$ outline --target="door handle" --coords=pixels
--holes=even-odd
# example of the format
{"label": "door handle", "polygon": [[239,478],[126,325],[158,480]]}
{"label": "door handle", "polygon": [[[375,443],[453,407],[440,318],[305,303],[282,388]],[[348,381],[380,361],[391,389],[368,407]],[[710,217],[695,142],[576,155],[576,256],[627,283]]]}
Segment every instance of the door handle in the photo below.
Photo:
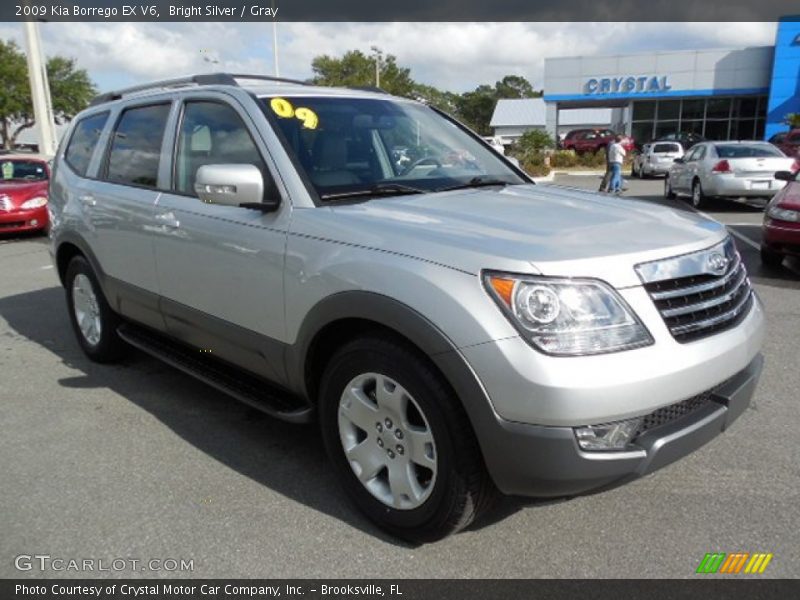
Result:
{"label": "door handle", "polygon": [[89,194],[83,194],[78,197],[78,200],[85,206],[91,207],[96,206],[97,202],[93,195]]}
{"label": "door handle", "polygon": [[175,216],[173,212],[169,211],[169,212],[160,213],[155,215],[155,219],[162,225],[166,227],[174,229],[180,227],[180,222]]}

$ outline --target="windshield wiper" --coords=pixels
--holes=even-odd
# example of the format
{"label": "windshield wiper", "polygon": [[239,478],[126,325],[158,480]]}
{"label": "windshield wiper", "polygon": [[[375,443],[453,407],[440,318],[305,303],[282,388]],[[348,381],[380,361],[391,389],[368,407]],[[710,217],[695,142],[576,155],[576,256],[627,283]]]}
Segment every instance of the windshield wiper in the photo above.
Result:
{"label": "windshield wiper", "polygon": [[320,199],[325,200],[332,200],[363,196],[396,195],[418,194],[427,193],[425,190],[402,184],[392,183],[380,183],[366,189],[337,193],[324,194],[320,195]]}
{"label": "windshield wiper", "polygon": [[436,192],[442,192],[462,189],[483,187],[496,186],[502,186],[515,185],[513,183],[503,180],[481,176],[476,176],[469,180],[469,182],[452,186],[435,189]]}

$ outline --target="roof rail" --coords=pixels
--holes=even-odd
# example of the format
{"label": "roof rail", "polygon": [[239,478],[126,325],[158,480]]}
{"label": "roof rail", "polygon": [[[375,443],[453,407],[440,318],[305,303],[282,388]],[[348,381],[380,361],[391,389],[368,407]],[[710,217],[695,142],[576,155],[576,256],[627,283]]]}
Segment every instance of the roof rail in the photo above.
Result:
{"label": "roof rail", "polygon": [[314,85],[304,81],[264,75],[248,74],[234,74],[222,73],[197,74],[179,78],[168,79],[121,89],[98,95],[90,102],[89,107],[120,99],[127,95],[152,89],[162,89],[195,85],[199,86],[210,85],[228,85],[241,87],[236,79],[274,81],[272,82],[291,83],[301,85]]}

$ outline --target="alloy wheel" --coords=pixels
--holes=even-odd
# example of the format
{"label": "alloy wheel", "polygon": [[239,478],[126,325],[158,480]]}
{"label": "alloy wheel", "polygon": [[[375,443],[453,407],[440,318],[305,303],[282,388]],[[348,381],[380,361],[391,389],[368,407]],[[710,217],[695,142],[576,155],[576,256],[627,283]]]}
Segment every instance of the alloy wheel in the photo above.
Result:
{"label": "alloy wheel", "polygon": [[420,406],[407,390],[392,378],[376,373],[364,373],[353,378],[345,387],[339,402],[338,421],[340,440],[348,463],[361,484],[376,498],[393,509],[410,510],[420,507],[429,497],[436,481],[438,461],[433,433]]}
{"label": "alloy wheel", "polygon": [[89,278],[84,273],[80,273],[73,278],[72,291],[74,314],[81,333],[84,338],[90,345],[94,346],[98,344],[101,338],[102,330],[102,325],[98,300]]}

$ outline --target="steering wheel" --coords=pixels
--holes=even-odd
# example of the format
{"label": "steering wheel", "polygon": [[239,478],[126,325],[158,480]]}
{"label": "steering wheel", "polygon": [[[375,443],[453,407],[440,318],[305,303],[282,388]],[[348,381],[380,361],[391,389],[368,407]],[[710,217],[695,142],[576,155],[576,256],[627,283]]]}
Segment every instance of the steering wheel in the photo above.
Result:
{"label": "steering wheel", "polygon": [[431,163],[437,167],[441,167],[442,163],[434,156],[425,156],[413,162],[404,169],[399,175],[406,175],[418,166],[420,166],[427,163]]}

